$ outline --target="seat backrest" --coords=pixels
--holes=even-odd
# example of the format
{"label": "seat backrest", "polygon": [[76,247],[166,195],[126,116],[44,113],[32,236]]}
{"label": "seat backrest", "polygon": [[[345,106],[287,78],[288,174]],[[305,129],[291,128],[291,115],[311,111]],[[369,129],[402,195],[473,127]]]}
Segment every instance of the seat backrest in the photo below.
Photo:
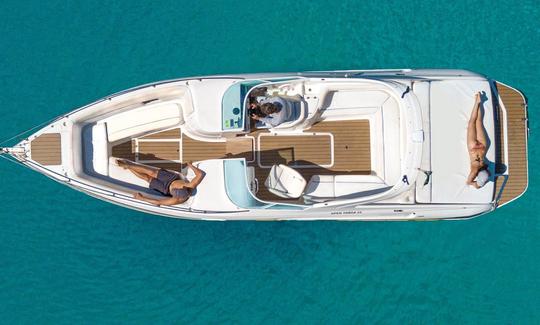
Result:
{"label": "seat backrest", "polygon": [[97,174],[105,176],[109,176],[109,165],[108,161],[110,153],[110,147],[107,138],[107,128],[106,123],[100,122],[99,123],[85,126],[82,130],[82,150],[83,166],[86,174]]}
{"label": "seat backrest", "polygon": [[92,129],[93,164],[95,171],[100,174],[104,175],[108,175],[109,171],[108,164],[109,166],[109,145],[107,139],[107,128],[106,123],[97,123]]}
{"label": "seat backrest", "polygon": [[384,158],[384,179],[387,184],[395,184],[401,175],[401,136],[402,132],[400,115],[399,104],[394,99],[390,98],[384,104],[381,108],[382,114],[382,120],[383,140],[382,142]]}
{"label": "seat backrest", "polygon": [[152,131],[158,131],[180,125],[184,122],[181,105],[177,102],[159,102],[148,104],[137,108],[113,115],[104,120],[107,124],[107,133],[109,142],[115,142],[126,138],[133,137]]}
{"label": "seat backrest", "polygon": [[280,129],[289,128],[294,126],[298,124],[304,120],[306,113],[306,107],[305,102],[301,100],[296,101],[288,100],[287,98],[288,108],[288,116],[287,121],[282,123],[273,129]]}
{"label": "seat backrest", "polygon": [[306,185],[306,182],[302,175],[290,167],[281,164],[279,165],[274,165],[271,169],[269,175],[265,181],[265,185],[270,192],[278,196],[286,198],[297,198],[301,196]]}

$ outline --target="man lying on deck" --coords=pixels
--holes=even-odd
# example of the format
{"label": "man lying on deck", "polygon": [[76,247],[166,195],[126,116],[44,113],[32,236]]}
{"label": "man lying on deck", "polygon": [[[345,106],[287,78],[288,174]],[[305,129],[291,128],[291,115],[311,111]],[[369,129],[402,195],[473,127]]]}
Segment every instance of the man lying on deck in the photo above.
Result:
{"label": "man lying on deck", "polygon": [[466,183],[473,186],[478,189],[485,185],[489,179],[488,165],[484,161],[486,155],[487,147],[486,135],[484,129],[482,118],[482,113],[480,109],[481,103],[481,94],[477,92],[475,102],[468,125],[467,134],[467,142],[471,165],[471,170]]}
{"label": "man lying on deck", "polygon": [[170,170],[137,164],[128,160],[122,159],[115,160],[119,166],[130,171],[138,177],[149,183],[149,188],[157,191],[167,197],[163,199],[153,199],[145,196],[138,192],[134,194],[134,198],[148,202],[157,205],[174,205],[183,203],[192,195],[193,191],[201,182],[205,174],[202,170],[194,166],[190,163],[187,163],[187,167],[191,168],[195,172],[195,176],[190,182],[181,174]]}

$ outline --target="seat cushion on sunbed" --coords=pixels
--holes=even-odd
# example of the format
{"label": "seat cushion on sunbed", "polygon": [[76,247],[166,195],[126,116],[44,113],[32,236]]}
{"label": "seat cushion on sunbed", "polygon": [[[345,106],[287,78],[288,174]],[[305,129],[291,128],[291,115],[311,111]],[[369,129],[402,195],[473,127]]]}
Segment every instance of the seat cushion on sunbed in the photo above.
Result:
{"label": "seat cushion on sunbed", "polygon": [[161,103],[150,104],[114,115],[104,120],[107,124],[107,133],[109,142],[113,142],[127,138],[143,134],[147,132],[161,130],[177,126],[183,123],[182,108],[180,104],[176,102],[163,102]]}
{"label": "seat cushion on sunbed", "polygon": [[108,176],[109,172],[109,148],[107,138],[107,127],[105,123],[100,122],[93,126],[91,131],[92,137],[92,167],[95,172],[104,176]]}
{"label": "seat cushion on sunbed", "polygon": [[454,81],[435,81],[431,83],[430,101],[431,123],[431,137],[432,203],[488,203],[492,201],[494,194],[494,184],[492,180],[479,190],[465,183],[470,170],[470,161],[467,146],[467,127],[475,99],[475,93],[482,91],[487,99],[483,104],[484,115],[483,120],[488,139],[488,148],[486,157],[490,164],[491,175],[493,175],[495,156],[495,142],[494,115],[490,85],[487,80],[458,80]]}

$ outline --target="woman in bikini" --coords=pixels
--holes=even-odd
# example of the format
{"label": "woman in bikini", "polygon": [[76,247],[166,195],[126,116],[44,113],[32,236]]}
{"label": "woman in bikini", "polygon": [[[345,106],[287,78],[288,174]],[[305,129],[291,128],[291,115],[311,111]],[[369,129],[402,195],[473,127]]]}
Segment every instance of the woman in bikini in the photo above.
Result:
{"label": "woman in bikini", "polygon": [[193,191],[201,182],[205,175],[203,171],[187,162],[187,166],[195,172],[195,176],[190,182],[181,174],[168,170],[134,163],[128,160],[119,159],[116,161],[119,166],[132,172],[133,174],[149,183],[149,188],[157,191],[167,197],[163,199],[153,199],[145,196],[138,192],[134,194],[134,198],[148,202],[157,205],[176,205],[184,202],[192,195]]}
{"label": "woman in bikini", "polygon": [[488,166],[484,160],[486,155],[487,147],[487,142],[482,120],[482,113],[480,107],[482,102],[480,93],[476,94],[475,102],[468,125],[467,134],[467,141],[469,156],[470,156],[471,170],[467,179],[467,184],[473,186],[478,189],[485,185],[489,179],[489,173],[487,168]]}

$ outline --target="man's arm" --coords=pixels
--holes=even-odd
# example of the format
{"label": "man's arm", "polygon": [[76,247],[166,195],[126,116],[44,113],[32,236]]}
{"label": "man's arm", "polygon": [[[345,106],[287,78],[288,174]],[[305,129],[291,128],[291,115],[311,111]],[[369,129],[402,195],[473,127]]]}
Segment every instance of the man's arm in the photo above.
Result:
{"label": "man's arm", "polygon": [[145,197],[143,194],[139,193],[135,193],[133,198],[140,200],[156,205],[168,205],[166,206],[179,204],[185,202],[187,199],[173,197],[162,199],[153,199],[149,197]]}
{"label": "man's arm", "polygon": [[195,174],[195,176],[187,185],[187,187],[194,188],[200,184],[205,175],[204,171],[196,167],[191,163],[187,163],[187,166],[193,170]]}

